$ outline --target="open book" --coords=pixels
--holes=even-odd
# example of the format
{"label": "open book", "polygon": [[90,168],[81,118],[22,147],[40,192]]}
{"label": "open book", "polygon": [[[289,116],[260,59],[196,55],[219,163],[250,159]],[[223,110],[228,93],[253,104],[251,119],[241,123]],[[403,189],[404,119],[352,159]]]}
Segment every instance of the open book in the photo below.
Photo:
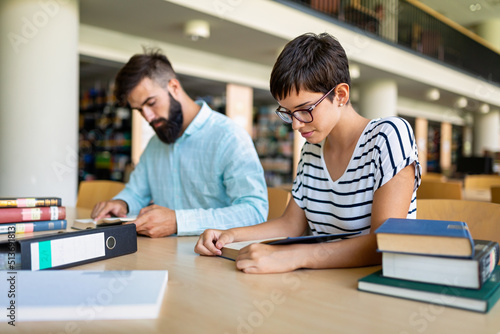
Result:
{"label": "open book", "polygon": [[359,232],[352,232],[336,234],[315,235],[311,236],[289,237],[280,237],[267,239],[244,241],[231,243],[226,245],[221,249],[222,253],[220,256],[228,259],[235,260],[239,253],[240,249],[254,243],[259,243],[272,245],[303,244],[319,243],[326,242],[331,240],[340,239],[356,235],[362,233],[358,231]]}
{"label": "open book", "polygon": [[125,222],[133,221],[137,219],[137,216],[130,216],[126,217],[114,217],[104,218],[96,221],[91,218],[85,219],[75,219],[72,226],[73,229],[82,230],[92,228],[96,228],[114,225],[119,225]]}

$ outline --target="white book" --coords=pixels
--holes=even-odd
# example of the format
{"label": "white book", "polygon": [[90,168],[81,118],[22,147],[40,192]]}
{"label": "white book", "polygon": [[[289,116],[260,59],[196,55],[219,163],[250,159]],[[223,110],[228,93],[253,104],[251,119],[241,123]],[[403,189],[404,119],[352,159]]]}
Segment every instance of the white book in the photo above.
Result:
{"label": "white book", "polygon": [[169,273],[165,270],[104,271],[54,270],[45,271],[22,271],[12,272],[4,271],[0,281],[1,301],[0,307],[7,312],[7,322],[40,321],[96,320],[121,319],[153,319],[158,317],[166,287]]}
{"label": "white book", "polygon": [[97,221],[91,218],[75,219],[71,227],[74,229],[81,230],[92,228],[109,226],[112,225],[116,225],[137,220],[137,216],[128,216],[126,217],[113,217],[103,218]]}

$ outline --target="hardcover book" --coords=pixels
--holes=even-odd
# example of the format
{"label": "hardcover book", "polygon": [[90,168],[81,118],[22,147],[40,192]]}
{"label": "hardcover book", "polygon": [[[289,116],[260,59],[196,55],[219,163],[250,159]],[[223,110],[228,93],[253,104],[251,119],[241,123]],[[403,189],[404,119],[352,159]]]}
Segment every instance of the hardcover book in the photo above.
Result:
{"label": "hardcover book", "polygon": [[470,289],[454,287],[450,286],[409,281],[386,277],[382,276],[382,269],[358,280],[358,290],[368,292],[376,293],[384,295],[408,299],[469,310],[486,313],[492,308],[500,297],[500,266],[496,266],[489,280],[484,283],[481,289]]}
{"label": "hardcover book", "polygon": [[497,242],[482,240],[474,240],[475,256],[471,259],[463,258],[420,255],[386,252],[382,253],[382,264],[383,276],[388,277],[430,283],[477,289],[490,277],[499,260],[499,245]]}
{"label": "hardcover book", "polygon": [[56,230],[62,230],[66,229],[67,225],[67,220],[49,220],[47,221],[35,221],[28,223],[19,223],[9,224],[11,223],[0,224],[0,234],[4,234],[15,233],[17,234],[22,233],[27,233],[43,231]]}
{"label": "hardcover book", "polygon": [[58,206],[62,206],[62,202],[61,198],[57,197],[22,197],[18,198],[0,198],[0,208],[21,207],[41,207]]}
{"label": "hardcover book", "polygon": [[474,247],[473,240],[466,223],[457,221],[430,220],[416,219],[404,219],[388,218],[375,232],[379,251],[386,252],[395,252],[419,254],[429,254],[445,256],[467,257],[472,258],[474,255]]}
{"label": "hardcover book", "polygon": [[221,257],[229,259],[234,260],[236,259],[241,249],[251,244],[255,243],[259,243],[273,245],[277,245],[296,244],[301,243],[305,244],[326,242],[331,240],[340,239],[356,235],[362,232],[349,232],[347,233],[333,234],[319,235],[309,236],[291,237],[293,238],[282,237],[266,239],[237,242],[231,243],[226,245],[221,249],[222,253]]}
{"label": "hardcover book", "polygon": [[55,220],[60,220],[66,218],[66,211],[64,206],[57,207],[53,206],[51,207],[20,208],[5,208],[0,210],[0,223],[14,223],[30,221]]}

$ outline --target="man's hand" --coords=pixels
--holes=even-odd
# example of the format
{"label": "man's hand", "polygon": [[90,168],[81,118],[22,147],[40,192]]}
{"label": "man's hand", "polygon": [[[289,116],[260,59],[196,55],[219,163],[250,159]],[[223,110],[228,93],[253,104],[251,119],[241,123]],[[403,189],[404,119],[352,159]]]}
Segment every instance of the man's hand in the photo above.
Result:
{"label": "man's hand", "polygon": [[98,220],[103,218],[114,217],[125,217],[127,213],[128,207],[126,203],[122,200],[110,200],[112,201],[100,202],[95,205],[91,214],[91,219]]}
{"label": "man's hand", "polygon": [[177,227],[175,211],[168,208],[157,205],[152,205],[142,208],[136,220],[132,222],[136,225],[137,233],[145,235],[154,238],[168,236],[177,232]]}

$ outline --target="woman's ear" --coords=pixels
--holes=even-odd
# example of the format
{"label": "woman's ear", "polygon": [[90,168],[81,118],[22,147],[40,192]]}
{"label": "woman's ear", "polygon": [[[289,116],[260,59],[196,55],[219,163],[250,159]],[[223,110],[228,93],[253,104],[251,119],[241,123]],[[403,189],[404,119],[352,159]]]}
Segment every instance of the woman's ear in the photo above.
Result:
{"label": "woman's ear", "polygon": [[345,83],[338,84],[335,90],[335,97],[340,107],[346,105],[349,101],[349,97],[350,89],[349,85]]}

